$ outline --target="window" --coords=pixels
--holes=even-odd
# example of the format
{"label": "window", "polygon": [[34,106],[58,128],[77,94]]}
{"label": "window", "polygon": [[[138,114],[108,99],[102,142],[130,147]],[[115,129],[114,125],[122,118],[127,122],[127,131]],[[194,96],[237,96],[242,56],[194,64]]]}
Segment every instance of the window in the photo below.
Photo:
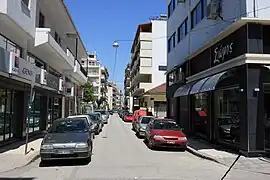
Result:
{"label": "window", "polygon": [[171,50],[171,40],[172,42],[171,36],[168,40],[168,54]]}
{"label": "window", "polygon": [[206,16],[207,12],[207,0],[200,0],[200,1],[194,9],[192,10],[191,15],[191,29],[192,29]]}
{"label": "window", "polygon": [[84,65],[85,61],[81,61],[81,64]]}
{"label": "window", "polygon": [[209,117],[208,100],[208,94],[206,93],[198,93],[193,96],[193,113],[192,118],[193,116],[194,130],[196,134],[201,135],[204,137],[208,136],[207,135],[207,128],[209,121]]}
{"label": "window", "polygon": [[28,8],[29,4],[29,0],[22,0],[22,1]]}
{"label": "window", "polygon": [[33,55],[29,53],[28,53],[27,57],[27,61],[31,63],[31,64],[35,64],[37,67],[41,68],[43,68],[41,67],[46,68],[46,64],[42,61]]}
{"label": "window", "polygon": [[0,89],[0,142],[3,141],[7,140],[13,137],[14,137],[15,131],[15,121],[14,117],[15,101],[15,92],[7,89]]}
{"label": "window", "polygon": [[187,17],[179,27],[178,26],[177,33],[177,41],[178,43],[186,36],[188,32],[187,31],[187,25],[188,19]]}
{"label": "window", "polygon": [[167,71],[167,66],[164,66],[160,65],[159,67],[159,71]]}
{"label": "window", "polygon": [[168,17],[172,16],[171,15],[171,11],[172,7],[171,9],[172,5],[172,1],[171,1],[168,6],[168,11],[167,9],[168,13]]}
{"label": "window", "polygon": [[40,11],[39,16],[39,26],[40,28],[44,28],[45,26],[45,17],[44,16]]}
{"label": "window", "polygon": [[223,141],[229,143],[238,144],[240,141],[240,126],[239,128],[240,123],[239,112],[240,112],[239,101],[239,89],[237,88],[232,88],[230,89],[220,90],[215,92],[215,120],[217,125],[216,126],[215,130],[217,137],[218,140]]}
{"label": "window", "polygon": [[59,33],[55,32],[55,39],[57,43],[61,46],[61,37],[57,34]]}
{"label": "window", "polygon": [[173,42],[172,47],[174,48],[176,45],[176,38],[175,40],[176,33],[174,32],[172,36],[172,44]]}
{"label": "window", "polygon": [[0,35],[0,47],[1,47],[6,50],[10,52],[14,52],[15,53],[20,57],[22,57],[22,52],[21,54],[22,48],[17,45],[9,40],[3,36]]}

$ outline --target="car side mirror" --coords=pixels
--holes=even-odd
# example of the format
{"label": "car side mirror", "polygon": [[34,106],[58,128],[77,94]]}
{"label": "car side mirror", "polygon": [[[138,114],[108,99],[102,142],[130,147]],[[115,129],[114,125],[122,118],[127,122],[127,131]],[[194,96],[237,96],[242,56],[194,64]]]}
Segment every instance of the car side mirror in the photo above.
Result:
{"label": "car side mirror", "polygon": [[181,131],[184,131],[184,128],[180,128]]}

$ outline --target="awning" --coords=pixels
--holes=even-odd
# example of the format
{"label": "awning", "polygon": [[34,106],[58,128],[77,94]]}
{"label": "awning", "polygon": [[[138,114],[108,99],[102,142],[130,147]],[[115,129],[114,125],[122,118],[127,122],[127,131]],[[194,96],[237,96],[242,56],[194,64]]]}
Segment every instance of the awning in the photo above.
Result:
{"label": "awning", "polygon": [[195,83],[192,88],[190,92],[190,94],[195,94],[200,92],[201,88],[204,84],[209,78],[209,77],[202,79]]}
{"label": "awning", "polygon": [[179,97],[188,95],[191,88],[194,83],[188,83],[190,84],[186,84],[177,89],[174,95],[174,97]]}
{"label": "awning", "polygon": [[223,71],[225,72],[222,72],[218,74],[216,74],[210,77],[209,78],[202,86],[200,92],[205,92],[215,90],[215,88],[217,84],[220,79],[227,71]]}

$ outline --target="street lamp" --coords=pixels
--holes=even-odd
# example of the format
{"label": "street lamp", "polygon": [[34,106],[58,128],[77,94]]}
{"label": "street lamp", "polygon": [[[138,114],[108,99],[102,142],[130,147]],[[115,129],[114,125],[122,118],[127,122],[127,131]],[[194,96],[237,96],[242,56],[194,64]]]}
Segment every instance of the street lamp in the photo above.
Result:
{"label": "street lamp", "polygon": [[113,70],[112,81],[114,80],[114,75],[116,66],[117,56],[119,45],[118,41],[114,41],[113,46],[115,49],[115,57],[114,66]]}

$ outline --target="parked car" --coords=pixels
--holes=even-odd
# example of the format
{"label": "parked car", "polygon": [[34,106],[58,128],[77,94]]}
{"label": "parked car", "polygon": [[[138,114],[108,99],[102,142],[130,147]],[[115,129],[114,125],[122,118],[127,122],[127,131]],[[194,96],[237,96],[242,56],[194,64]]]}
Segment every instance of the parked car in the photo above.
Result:
{"label": "parked car", "polygon": [[72,159],[86,159],[87,161],[91,161],[92,152],[93,146],[93,141],[92,130],[90,130],[90,125],[88,121],[85,117],[76,117],[72,118],[68,118],[58,119],[53,122],[51,127],[50,127],[41,144],[40,151],[40,155],[42,163],[47,160]]}
{"label": "parked car", "polygon": [[132,130],[135,130],[135,126],[137,122],[138,124],[138,119],[142,116],[147,116],[147,112],[145,108],[141,108],[141,109],[135,111],[133,117],[132,126]]}
{"label": "parked car", "polygon": [[126,122],[132,122],[133,120],[133,114],[128,112],[129,113],[126,113],[123,120]]}
{"label": "parked car", "polygon": [[94,124],[88,115],[72,115],[74,116],[69,116],[66,118],[86,118],[86,119],[88,122],[91,133],[92,131],[93,140],[95,137],[94,128]]}
{"label": "parked car", "polygon": [[108,122],[109,117],[109,113],[107,111],[103,110],[97,110],[93,112],[99,112],[100,113],[104,124],[107,124]]}
{"label": "parked car", "polygon": [[140,137],[144,137],[145,135],[145,130],[148,123],[153,119],[155,118],[152,116],[141,116],[137,122],[136,121],[135,127],[135,131],[137,136]]}
{"label": "parked car", "polygon": [[110,115],[113,115],[114,113],[114,111],[112,110],[110,110],[108,111]]}
{"label": "parked car", "polygon": [[94,125],[95,134],[97,135],[101,132],[103,127],[103,123],[102,119],[101,119],[99,114],[101,113],[91,113],[89,114],[88,115],[92,121]]}
{"label": "parked car", "polygon": [[148,147],[152,149],[158,147],[164,147],[177,148],[185,150],[187,145],[187,140],[186,136],[182,131],[175,121],[168,119],[152,119],[148,124],[145,131],[145,136],[144,140],[148,146]]}

